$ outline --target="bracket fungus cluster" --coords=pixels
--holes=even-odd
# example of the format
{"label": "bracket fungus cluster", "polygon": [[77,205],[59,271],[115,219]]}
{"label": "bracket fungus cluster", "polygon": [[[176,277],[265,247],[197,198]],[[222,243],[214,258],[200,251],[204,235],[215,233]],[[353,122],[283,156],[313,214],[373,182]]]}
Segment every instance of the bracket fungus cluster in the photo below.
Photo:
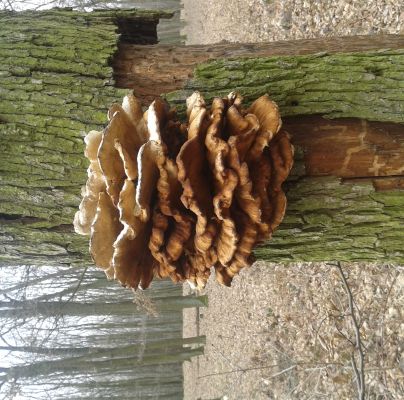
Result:
{"label": "bracket fungus cluster", "polygon": [[109,123],[103,132],[92,131],[87,134],[85,155],[90,161],[87,184],[83,189],[83,198],[74,221],[75,231],[80,234],[90,235],[90,252],[95,264],[104,270],[108,277],[116,279],[125,286],[147,288],[154,277],[171,279],[175,282],[187,281],[192,285],[203,288],[214,266],[217,281],[229,286],[233,278],[242,268],[251,265],[253,246],[270,237],[283,218],[286,206],[286,198],[281,186],[289,173],[293,162],[293,149],[287,133],[281,129],[281,121],[277,105],[266,95],[259,98],[249,108],[243,109],[240,95],[231,92],[226,98],[215,98],[209,108],[200,94],[196,92],[187,99],[187,124],[181,123],[165,101],[158,97],[144,113],[138,100],[131,94],[124,98],[122,105],[114,104],[108,112]]}

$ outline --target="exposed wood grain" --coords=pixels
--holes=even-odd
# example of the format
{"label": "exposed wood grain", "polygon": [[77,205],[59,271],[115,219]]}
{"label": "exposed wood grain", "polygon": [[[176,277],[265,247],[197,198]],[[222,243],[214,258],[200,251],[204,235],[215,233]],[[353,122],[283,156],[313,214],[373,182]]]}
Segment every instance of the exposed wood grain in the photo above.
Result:
{"label": "exposed wood grain", "polygon": [[186,46],[156,45],[144,46],[125,44],[121,44],[113,59],[114,78],[118,87],[125,88],[135,88],[137,95],[149,102],[153,96],[181,89],[186,81],[193,77],[193,70],[198,64],[222,58],[244,58],[286,55],[301,55],[325,52],[330,54],[344,52],[359,52],[383,49],[404,49],[404,35],[376,35],[374,36],[364,36],[310,39],[255,44],[225,43],[210,45]]}
{"label": "exposed wood grain", "polygon": [[404,125],[391,123],[369,122],[365,120],[353,119],[343,119],[329,120],[316,116],[297,117],[286,118],[284,124],[285,129],[291,134],[294,145],[300,147],[304,153],[305,172],[307,176],[322,176],[331,175],[343,178],[399,177],[404,175]]}

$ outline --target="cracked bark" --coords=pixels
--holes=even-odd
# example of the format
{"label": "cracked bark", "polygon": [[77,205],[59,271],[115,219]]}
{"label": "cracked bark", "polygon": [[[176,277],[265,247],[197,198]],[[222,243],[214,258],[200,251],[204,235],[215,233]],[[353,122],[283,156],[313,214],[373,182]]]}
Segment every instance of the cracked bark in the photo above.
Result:
{"label": "cracked bark", "polygon": [[[297,150],[295,166],[287,185],[289,204],[285,220],[271,241],[255,251],[256,257],[272,261],[356,261],[403,262],[404,182],[404,99],[402,93],[404,78],[404,45],[402,36],[316,40],[263,45],[219,45],[193,48],[152,45],[156,40],[154,30],[159,14],[133,12],[84,14],[60,10],[40,13],[1,14],[0,51],[0,147],[2,154],[0,161],[0,263],[64,264],[81,265],[90,263],[86,239],[73,233],[71,222],[80,200],[80,187],[85,183],[87,163],[83,155],[83,131],[101,129],[106,119],[106,109],[111,102],[119,101],[133,84],[146,103],[155,95],[170,92],[165,96],[174,104],[180,104],[192,90],[201,90],[207,98],[237,89],[249,100],[268,91],[280,105],[286,128],[292,135]],[[148,45],[132,44],[137,40]],[[53,24],[57,12],[58,24]]]}

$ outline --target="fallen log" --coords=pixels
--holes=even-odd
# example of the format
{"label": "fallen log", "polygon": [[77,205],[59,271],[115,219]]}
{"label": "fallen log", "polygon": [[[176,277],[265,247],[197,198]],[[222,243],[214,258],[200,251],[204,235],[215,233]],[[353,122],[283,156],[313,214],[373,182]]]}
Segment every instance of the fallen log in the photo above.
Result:
{"label": "fallen log", "polygon": [[71,223],[80,200],[80,188],[85,182],[87,165],[83,153],[83,135],[86,130],[103,128],[107,107],[133,88],[146,104],[155,96],[162,94],[173,104],[181,104],[191,91],[200,90],[208,99],[237,89],[248,101],[266,92],[279,104],[286,129],[291,133],[296,149],[295,167],[286,187],[289,204],[285,219],[271,241],[256,250],[256,257],[272,261],[354,261],[403,262],[404,182],[404,99],[402,93],[404,78],[404,37],[398,35],[297,41],[271,44],[221,44],[214,46],[182,47],[156,45],[155,27],[160,15],[133,11],[81,13],[65,10],[54,10],[45,12],[1,13],[0,52],[0,146],[2,153],[0,164],[0,263],[69,264],[81,265],[90,263],[86,240],[74,234]]}

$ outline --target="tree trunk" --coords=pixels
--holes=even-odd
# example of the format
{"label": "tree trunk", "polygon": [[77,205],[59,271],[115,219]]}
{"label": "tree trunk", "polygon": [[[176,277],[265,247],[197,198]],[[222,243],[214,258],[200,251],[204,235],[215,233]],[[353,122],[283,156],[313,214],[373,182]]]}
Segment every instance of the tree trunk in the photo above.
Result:
{"label": "tree trunk", "polygon": [[0,195],[0,262],[20,264],[89,264],[89,259],[86,240],[72,232],[72,219],[80,200],[80,188],[86,180],[87,163],[83,156],[83,132],[93,129],[102,129],[106,118],[106,110],[111,103],[121,100],[128,91],[115,88],[109,63],[117,48],[117,41],[124,43],[152,44],[157,42],[156,26],[160,17],[169,17],[167,13],[143,11],[121,11],[117,10],[83,13],[60,9],[40,12],[0,12],[0,147],[2,154],[0,161],[1,186]]}
{"label": "tree trunk", "polygon": [[[368,87],[379,87],[398,80],[402,72],[398,67],[402,62],[404,43],[404,35],[378,35],[335,38],[324,38],[253,44],[226,44],[183,46],[159,45],[142,46],[133,44],[121,43],[113,60],[114,77],[118,88],[134,88],[137,96],[143,99],[145,103],[152,101],[156,95],[184,89],[192,90],[194,86],[202,87],[205,95],[209,96],[209,89],[213,89],[213,96],[229,87],[242,87],[244,96],[254,96],[254,91],[267,90],[272,96],[286,91],[285,96],[304,95],[306,87],[308,92],[322,92],[322,97],[316,101],[325,100],[326,92],[338,90],[348,96],[350,92],[356,93],[350,86],[357,81],[356,90],[359,94],[360,100]],[[303,111],[294,104],[292,109],[286,110],[288,114],[299,115]],[[328,106],[325,111],[313,111],[325,113],[330,111]],[[305,109],[303,113],[311,113],[311,109]],[[387,87],[398,89],[400,87],[391,85]],[[382,76],[386,79],[377,78]]]}
{"label": "tree trunk", "polygon": [[402,93],[404,78],[404,36],[363,37],[287,42],[264,45],[228,45],[189,47],[155,46],[155,27],[159,14],[133,11],[84,13],[57,10],[38,13],[29,26],[24,22],[33,15],[27,12],[19,14],[2,13],[0,39],[0,147],[3,153],[0,163],[2,186],[0,190],[0,261],[9,263],[58,264],[88,264],[87,239],[73,233],[71,222],[80,200],[80,187],[85,183],[87,163],[83,155],[83,131],[103,127],[107,107],[135,85],[135,93],[149,103],[153,96],[168,92],[167,99],[181,109],[185,97],[194,90],[201,90],[207,99],[237,89],[249,101],[268,91],[280,106],[286,129],[292,133],[296,151],[295,167],[287,185],[288,207],[285,219],[272,240],[255,251],[258,258],[274,261],[368,260],[403,262],[404,182],[404,98]]}

